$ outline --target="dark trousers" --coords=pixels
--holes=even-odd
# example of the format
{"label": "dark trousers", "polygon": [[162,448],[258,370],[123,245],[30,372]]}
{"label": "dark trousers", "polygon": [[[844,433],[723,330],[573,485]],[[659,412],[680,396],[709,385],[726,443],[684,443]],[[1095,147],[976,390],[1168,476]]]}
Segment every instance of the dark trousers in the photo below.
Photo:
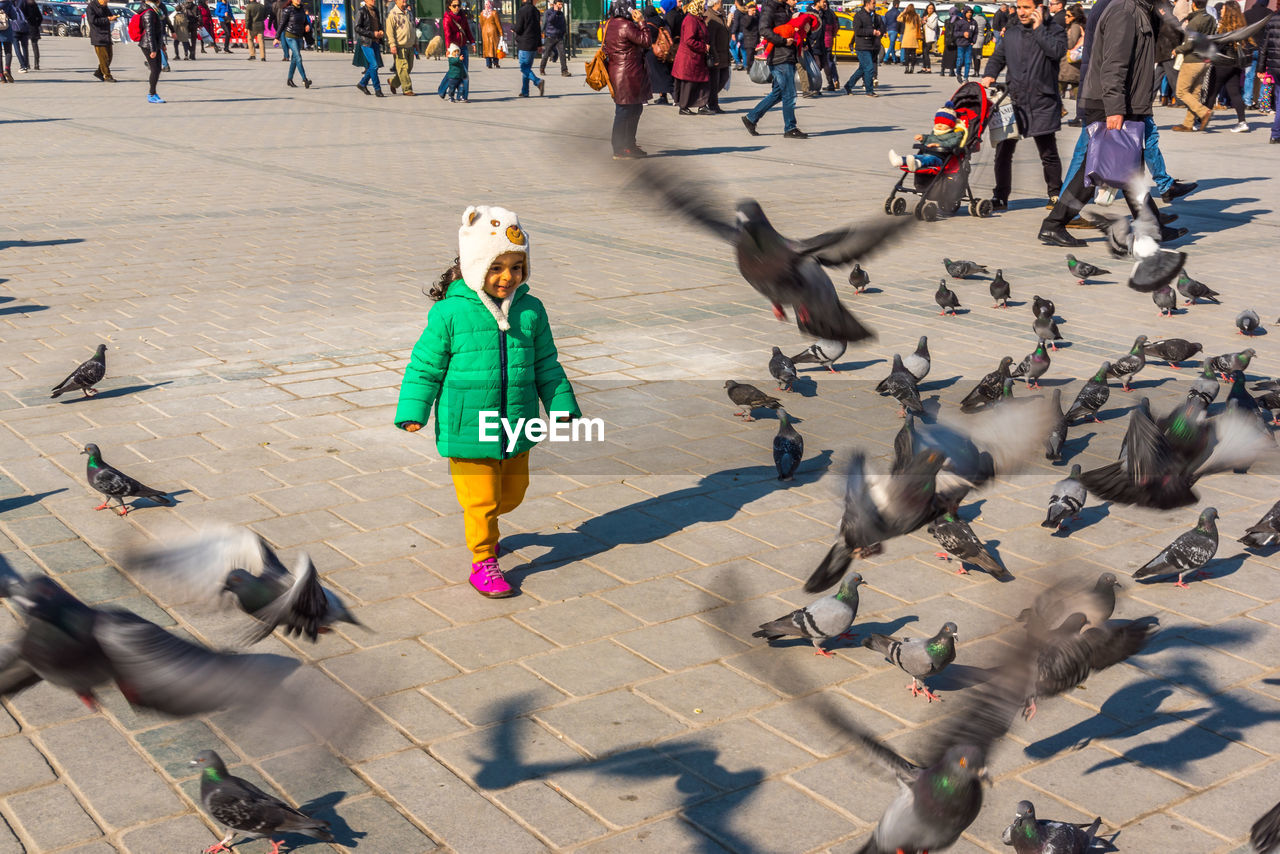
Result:
{"label": "dark trousers", "polygon": [[722,91],[729,81],[731,73],[731,68],[725,67],[723,68],[715,68],[709,69],[711,77],[707,107],[715,112],[720,110],[718,99],[719,92]]}
{"label": "dark trousers", "polygon": [[638,125],[643,109],[644,104],[616,104],[611,137],[613,154],[618,155],[636,147],[636,136]]}
{"label": "dark trousers", "polygon": [[[1085,177],[1089,170],[1087,154],[1084,163],[1073,175],[1071,179],[1062,190],[1057,203],[1042,223],[1041,230],[1063,229],[1092,198],[1094,189],[1085,185]],[[1098,121],[1106,121],[1106,116],[1100,111],[1086,113],[1082,119],[1086,128],[1081,129],[1081,134],[1086,134],[1088,125]],[[1130,193],[1124,193],[1123,198],[1134,220],[1138,220],[1138,209]],[[1146,205],[1154,219],[1158,219],[1158,209],[1150,195],[1147,196]],[[1126,116],[1126,119],[1142,121],[1143,117]]]}
{"label": "dark trousers", "polygon": [[30,43],[30,60],[33,67],[38,70],[40,65],[40,50],[39,48],[40,36],[38,32],[34,32],[29,35]]}
{"label": "dark trousers", "polygon": [[[1055,133],[1031,137],[1037,148],[1042,164],[1047,193],[1050,197],[1060,195],[1062,183],[1062,165],[1057,147]],[[995,175],[995,186],[993,197],[1007,202],[1010,192],[1013,155],[1018,143],[1018,139],[1001,141],[996,147],[994,171]]]}
{"label": "dark trousers", "polygon": [[222,22],[223,36],[223,50],[226,54],[230,52],[231,32],[231,20],[226,20]]}
{"label": "dark trousers", "polygon": [[105,45],[95,45],[94,49],[98,62],[98,68],[96,74],[104,79],[111,79],[110,67],[113,57],[113,45],[109,43]]}
{"label": "dark trousers", "polygon": [[149,94],[153,95],[157,94],[156,87],[161,72],[162,64],[162,56],[158,51],[155,58],[152,58],[147,51],[143,49],[144,62],[146,63],[149,73],[148,79],[149,89]]}
{"label": "dark trousers", "polygon": [[29,67],[29,46],[28,35],[24,34],[15,34],[14,39],[19,65],[22,70],[26,71]]}
{"label": "dark trousers", "polygon": [[546,38],[543,43],[541,64],[540,65],[539,74],[544,73],[549,59],[554,51],[560,61],[562,73],[568,73],[567,54],[564,45],[563,37],[557,37],[555,38]]}
{"label": "dark trousers", "polygon": [[951,75],[955,77],[956,57],[956,49],[953,41],[948,41],[943,51],[941,66],[942,64],[941,72],[943,76]]}
{"label": "dark trousers", "polygon": [[834,90],[839,87],[838,66],[833,49],[827,49],[825,56],[825,63],[823,67],[828,83],[828,89]]}
{"label": "dark trousers", "polygon": [[1215,67],[1212,69],[1208,96],[1205,100],[1206,104],[1213,105],[1220,94],[1224,93],[1236,113],[1238,122],[1245,122],[1245,109],[1242,88],[1241,74],[1242,70],[1236,67],[1228,68]]}
{"label": "dark trousers", "polygon": [[0,51],[3,55],[3,68],[7,71],[11,68],[13,57],[13,51],[12,42],[4,42],[0,44]]}
{"label": "dark trousers", "polygon": [[924,44],[922,56],[922,68],[927,71],[931,70],[931,57],[935,43],[933,42],[926,42]]}

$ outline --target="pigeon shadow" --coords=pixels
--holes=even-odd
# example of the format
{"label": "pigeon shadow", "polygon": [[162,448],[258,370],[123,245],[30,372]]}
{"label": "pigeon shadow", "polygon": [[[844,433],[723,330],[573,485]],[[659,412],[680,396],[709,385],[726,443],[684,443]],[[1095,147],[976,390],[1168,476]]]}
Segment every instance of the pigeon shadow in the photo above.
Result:
{"label": "pigeon shadow", "polygon": [[868,295],[878,294],[883,293],[883,290],[874,286],[869,286],[860,292],[855,292],[853,296]]}
{"label": "pigeon shadow", "polygon": [[1208,572],[1204,580],[1215,580],[1227,577],[1238,571],[1246,560],[1251,556],[1248,552],[1243,551],[1229,557],[1212,560],[1204,569]]}
{"label": "pigeon shadow", "polygon": [[955,691],[965,689],[989,680],[994,673],[991,669],[953,663],[945,668],[941,673],[928,677],[930,688],[936,690]]}
{"label": "pigeon shadow", "polygon": [[746,153],[764,150],[766,146],[760,145],[752,146],[720,146],[686,149],[668,149],[661,152],[655,152],[659,157],[680,157],[719,154]]}
{"label": "pigeon shadow", "polygon": [[[136,497],[130,502],[125,505],[130,513],[134,512],[141,508],[156,507],[160,508],[176,506],[182,503],[177,500],[177,496],[188,494],[193,491],[189,489],[184,489],[165,493],[165,495],[174,501],[172,505],[167,505],[153,499],[144,497]],[[113,505],[110,509],[118,513],[118,505]]]}
{"label": "pigeon shadow", "polygon": [[1070,463],[1071,458],[1087,449],[1092,438],[1098,434],[1095,432],[1090,432],[1083,435],[1072,437],[1066,438],[1061,449],[1060,459],[1052,462],[1053,466],[1061,466]]}
{"label": "pigeon shadow", "polygon": [[876,358],[863,361],[838,363],[832,366],[838,371],[860,370],[876,364],[885,363],[889,360],[882,358]]}
{"label": "pigeon shadow", "polygon": [[818,390],[818,386],[813,377],[809,376],[798,377],[792,384],[792,391],[804,398],[812,398],[817,396]]}
{"label": "pigeon shadow", "polygon": [[[1005,575],[998,578],[991,576],[1001,583],[1008,583],[1015,580],[1011,572],[1007,570],[999,552],[999,548],[1001,541],[997,539],[985,540],[985,548],[998,565],[1005,569]],[[991,575],[984,570],[984,574]]]}
{"label": "pigeon shadow", "polygon": [[[919,621],[919,617],[915,614],[899,616],[887,622],[868,621],[862,622],[855,621],[849,632],[854,638],[868,637],[872,634],[879,634],[889,636],[894,636],[908,624]],[[860,646],[860,641],[854,644]]]}
{"label": "pigeon shadow", "polygon": [[1244,337],[1255,338],[1265,336],[1268,334],[1267,328],[1260,326],[1251,333]]}
{"label": "pigeon shadow", "polygon": [[1111,504],[1108,500],[1107,504],[1088,506],[1082,509],[1076,518],[1068,521],[1066,527],[1061,527],[1052,533],[1052,536],[1065,538],[1071,534],[1085,529],[1099,522],[1108,517]]}
{"label": "pigeon shadow", "polygon": [[[299,806],[299,810],[311,817],[327,822],[336,844],[348,848],[358,848],[358,841],[368,835],[367,832],[352,830],[348,824],[336,811],[337,805],[343,801],[348,793],[344,791],[334,791],[311,800]],[[291,840],[291,848],[298,843],[292,841],[306,839],[309,844],[313,840],[290,833],[286,838]]]}
{"label": "pigeon shadow", "polygon": [[[1157,379],[1151,378],[1138,381],[1130,381],[1130,389],[1133,391],[1152,388],[1158,388],[1166,383],[1176,381],[1176,378],[1171,376],[1165,376]],[[1122,389],[1120,394],[1126,394]]]}
{"label": "pigeon shadow", "polygon": [[40,240],[0,240],[0,250],[18,247],[36,247],[64,245],[84,242],[84,238],[64,238],[62,239]]}
{"label": "pigeon shadow", "polygon": [[951,387],[962,379],[961,375],[956,375],[946,379],[942,379],[921,383],[917,387],[918,391],[923,392],[928,392],[941,391]]}
{"label": "pigeon shadow", "polygon": [[23,305],[7,306],[0,309],[0,315],[21,314],[45,310],[50,307],[45,305],[32,304],[30,305]]}
{"label": "pigeon shadow", "polygon": [[[0,296],[0,303],[4,303],[14,301],[16,297],[8,296]],[[9,280],[8,279],[0,278],[0,286]]]}
{"label": "pigeon shadow", "polygon": [[18,496],[4,499],[0,499],[0,515],[7,513],[38,503],[47,497],[67,491],[66,487],[42,493],[31,495]]}
{"label": "pigeon shadow", "polygon": [[73,404],[88,400],[109,399],[136,393],[171,384],[173,380],[168,380],[158,383],[126,386],[99,392],[91,397],[87,397],[82,394],[73,397],[65,396],[59,399],[59,404]]}

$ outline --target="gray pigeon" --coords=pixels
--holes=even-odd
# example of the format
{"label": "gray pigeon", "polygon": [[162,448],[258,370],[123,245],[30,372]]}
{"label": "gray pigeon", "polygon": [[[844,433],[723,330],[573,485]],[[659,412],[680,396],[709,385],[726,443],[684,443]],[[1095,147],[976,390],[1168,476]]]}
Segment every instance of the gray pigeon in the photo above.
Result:
{"label": "gray pigeon", "polygon": [[1017,617],[1019,622],[1038,625],[1050,630],[1058,629],[1065,619],[1076,612],[1084,615],[1086,625],[1101,626],[1112,617],[1116,602],[1116,592],[1121,586],[1114,573],[1104,571],[1092,585],[1082,585],[1074,580],[1060,582],[1037,596],[1032,607],[1023,610]]}
{"label": "gray pigeon", "polygon": [[1280,848],[1280,802],[1261,817],[1251,828],[1250,839],[1256,854],[1270,854]]}
{"label": "gray pigeon", "polygon": [[755,421],[750,412],[756,408],[778,409],[782,406],[779,400],[766,394],[754,386],[738,383],[733,380],[727,380],[724,386],[731,401],[740,407],[743,411],[734,414],[746,421]]}
{"label": "gray pigeon", "polygon": [[91,443],[85,446],[81,453],[88,456],[86,475],[89,485],[107,498],[103,503],[93,509],[98,510],[105,509],[114,498],[119,504],[119,516],[127,515],[130,508],[123,500],[128,497],[142,497],[164,506],[173,506],[176,502],[166,494],[143,484],[111,466],[103,460],[99,446]]}
{"label": "gray pigeon", "polygon": [[1239,352],[1223,354],[1213,357],[1209,360],[1214,370],[1218,372],[1224,381],[1230,381],[1233,374],[1237,371],[1246,371],[1251,361],[1257,354],[1253,348],[1247,348]]}
{"label": "gray pigeon", "polygon": [[781,618],[761,625],[759,630],[753,633],[753,637],[762,638],[772,641],[787,637],[801,637],[810,640],[815,649],[815,654],[832,658],[832,653],[822,647],[820,642],[827,639],[846,636],[857,613],[859,603],[858,586],[864,583],[862,576],[856,572],[848,575],[835,594],[820,599]]}
{"label": "gray pigeon", "polygon": [[847,346],[844,342],[839,341],[819,340],[812,344],[805,350],[790,358],[793,365],[805,363],[816,363],[825,367],[831,372],[838,372],[834,365],[845,353]]}
{"label": "gray pigeon", "polygon": [[923,694],[931,702],[938,697],[923,683],[924,679],[942,672],[955,659],[956,651],[957,628],[954,623],[946,622],[933,637],[927,639],[915,638],[902,639],[874,633],[863,641],[863,646],[881,654],[891,663],[913,677],[910,687],[913,697]]}
{"label": "gray pigeon", "polygon": [[1179,276],[1177,283],[1177,289],[1185,298],[1185,305],[1192,305],[1202,298],[1215,304],[1220,304],[1219,298],[1220,294],[1202,283],[1190,277],[1183,271]]}
{"label": "gray pigeon", "polygon": [[105,377],[105,360],[106,344],[99,344],[92,357],[75,368],[65,379],[52,389],[51,398],[56,398],[69,391],[79,390],[83,392],[84,398],[98,394],[97,389],[93,387]]}
{"label": "gray pigeon", "polygon": [[1153,559],[1138,569],[1133,575],[1135,579],[1177,573],[1176,587],[1187,588],[1182,576],[1189,572],[1201,573],[1202,569],[1215,555],[1218,547],[1219,537],[1216,525],[1218,514],[1216,508],[1210,507],[1203,509],[1195,528],[1181,535]]}
{"label": "gray pigeon", "polygon": [[1057,530],[1066,526],[1066,519],[1077,519],[1086,499],[1086,489],[1080,481],[1081,464],[1074,464],[1068,477],[1056,484],[1051,492],[1046,517],[1040,526]]}
{"label": "gray pigeon", "polygon": [[1214,372],[1212,360],[1205,360],[1202,364],[1201,374],[1194,382],[1187,394],[1188,399],[1195,399],[1200,401],[1207,407],[1214,402],[1220,391],[1220,383]]}
{"label": "gray pigeon", "polygon": [[1131,391],[1129,380],[1145,367],[1146,361],[1144,346],[1148,340],[1146,335],[1138,335],[1129,353],[1112,362],[1108,375],[1114,377],[1123,379],[1122,390],[1126,392]]}
{"label": "gray pigeon", "polygon": [[1066,414],[1067,421],[1071,421],[1086,416],[1092,416],[1095,422],[1101,422],[1096,415],[1109,398],[1110,391],[1106,379],[1112,364],[1108,361],[1104,361],[1097,372],[1084,386],[1078,394]]}
{"label": "gray pigeon", "polygon": [[1039,317],[1043,314],[1047,314],[1051,320],[1056,314],[1056,306],[1052,300],[1042,298],[1038,295],[1034,295],[1031,306],[1034,317]]}
{"label": "gray pigeon", "polygon": [[1060,388],[1054,388],[1052,394],[1052,413],[1053,417],[1051,430],[1045,440],[1045,458],[1051,461],[1060,461],[1068,430],[1068,421],[1062,409],[1062,394]]}
{"label": "gray pigeon", "polygon": [[1068,270],[1072,277],[1077,280],[1077,284],[1084,285],[1087,280],[1110,274],[1110,271],[1095,266],[1086,262],[1080,261],[1072,254],[1067,254],[1066,259]]}
{"label": "gray pigeon", "polygon": [[1012,357],[1003,356],[996,370],[985,375],[979,382],[961,401],[960,408],[962,412],[972,412],[997,401],[1003,396],[1006,379],[1010,378],[1010,367],[1013,361]]}
{"label": "gray pigeon", "polygon": [[1017,854],[1085,854],[1092,846],[1101,824],[1101,818],[1096,818],[1087,826],[1052,820],[1038,820],[1033,805],[1030,801],[1020,801],[1017,806],[1013,823],[1005,829],[1001,839],[1005,845],[1012,846]]}
{"label": "gray pigeon", "polygon": [[955,309],[962,307],[956,294],[948,289],[944,278],[940,280],[938,289],[935,293],[935,301],[941,309],[940,315],[947,315],[949,311],[951,316],[955,316]]}
{"label": "gray pigeon", "polygon": [[793,392],[792,386],[798,377],[795,366],[791,359],[782,353],[779,347],[774,346],[772,350],[772,356],[769,363],[769,372],[778,384],[779,390]]}
{"label": "gray pigeon", "polygon": [[924,409],[916,385],[915,377],[905,368],[902,357],[895,353],[890,374],[877,385],[875,390],[883,395],[888,394],[898,401],[902,408],[904,414],[909,411],[915,414],[924,414]]}
{"label": "gray pigeon", "polygon": [[990,294],[995,302],[994,308],[1008,308],[1007,304],[1011,294],[1011,289],[1009,284],[1004,278],[1002,274],[1002,269],[997,269],[996,274],[989,287]]}
{"label": "gray pigeon", "polygon": [[[204,749],[188,764],[201,770],[200,798],[205,809],[214,820],[228,829],[226,836],[207,851],[230,851],[230,844],[239,832],[252,839],[292,833],[327,842],[335,842],[327,822],[310,817],[245,780],[230,774],[218,753]],[[278,854],[282,842],[272,840],[272,854]]]}
{"label": "gray pigeon", "polygon": [[1026,699],[1023,714],[1028,720],[1035,716],[1037,698],[1057,696],[1084,683],[1091,673],[1120,663],[1143,649],[1159,621],[1153,616],[1134,621],[1110,622],[1087,628],[1085,616],[1079,612],[1073,612],[1055,630],[1049,630],[1041,625],[1028,625],[1029,633],[1041,633],[1035,680]]}
{"label": "gray pigeon", "polygon": [[1280,501],[1277,501],[1257,523],[1250,527],[1238,541],[1252,548],[1266,548],[1280,545]]}
{"label": "gray pigeon", "polygon": [[1036,337],[1050,342],[1050,349],[1057,350],[1055,341],[1064,339],[1054,319],[1051,307],[1043,307],[1033,322],[1032,330]]}
{"label": "gray pigeon", "polygon": [[1251,309],[1245,309],[1238,314],[1235,319],[1235,324],[1241,334],[1249,336],[1253,335],[1261,326],[1260,319],[1257,313]]}
{"label": "gray pigeon", "polygon": [[850,271],[848,279],[856,294],[862,294],[870,284],[870,278],[868,273],[858,263],[854,263]]}
{"label": "gray pigeon", "polygon": [[1178,362],[1186,360],[1202,351],[1203,347],[1200,343],[1192,342],[1179,338],[1169,338],[1147,343],[1144,347],[1144,352],[1149,358],[1153,357],[1167,361],[1170,368],[1179,369]]}
{"label": "gray pigeon", "polygon": [[984,266],[968,260],[960,260],[954,261],[944,258],[943,262],[947,272],[952,278],[963,279],[969,278],[978,273],[987,273],[988,269]]}
{"label": "gray pigeon", "polygon": [[1157,305],[1160,316],[1172,316],[1176,313],[1177,301],[1177,296],[1172,287],[1166,284],[1152,293],[1153,302]]}
{"label": "gray pigeon", "polygon": [[971,563],[986,571],[999,580],[1012,580],[1013,576],[988,552],[985,545],[976,535],[969,524],[958,516],[954,509],[949,508],[945,513],[928,525],[927,530],[945,550],[936,554],[940,559],[950,560],[950,556],[954,556],[962,562],[956,574],[969,574],[964,567],[964,563]]}
{"label": "gray pigeon", "polygon": [[1117,258],[1130,257],[1135,261],[1128,279],[1128,287],[1139,292],[1154,292],[1164,289],[1169,290],[1169,298],[1177,301],[1168,287],[1183,269],[1187,259],[1186,253],[1163,248],[1160,244],[1185,235],[1186,229],[1166,229],[1148,204],[1149,192],[1144,173],[1140,170],[1127,184],[1125,192],[1136,212],[1136,218],[1131,222],[1128,217],[1118,216],[1101,209],[1083,214],[1101,227],[1106,232],[1108,249]]}
{"label": "gray pigeon", "polygon": [[928,344],[927,336],[921,336],[918,340],[916,351],[903,358],[903,364],[907,371],[911,373],[917,383],[923,381],[930,371],[931,367],[931,359]]}
{"label": "gray pigeon", "polygon": [[1268,15],[1243,27],[1225,33],[1207,34],[1188,28],[1172,14],[1163,15],[1164,20],[1183,34],[1190,47],[1190,52],[1196,55],[1197,60],[1212,62],[1224,58],[1230,61],[1233,56],[1220,48],[1248,39],[1268,25],[1271,16]]}
{"label": "gray pigeon", "polygon": [[778,409],[779,428],[773,442],[773,458],[781,481],[790,481],[803,458],[804,444],[803,438],[792,426],[788,415],[784,409]]}
{"label": "gray pigeon", "polygon": [[1010,373],[1010,377],[1024,377],[1028,389],[1040,389],[1038,379],[1046,373],[1050,365],[1050,359],[1045,346],[1045,341],[1042,339],[1038,341],[1036,349],[1025,357]]}

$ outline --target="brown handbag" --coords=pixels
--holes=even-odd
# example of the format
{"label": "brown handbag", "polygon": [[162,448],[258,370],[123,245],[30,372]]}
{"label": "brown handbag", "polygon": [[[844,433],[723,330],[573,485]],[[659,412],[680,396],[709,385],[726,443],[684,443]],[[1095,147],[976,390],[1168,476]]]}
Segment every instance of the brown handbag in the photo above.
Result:
{"label": "brown handbag", "polygon": [[585,64],[585,77],[587,85],[596,92],[608,87],[612,96],[612,87],[608,72],[602,40],[600,48],[590,61]]}

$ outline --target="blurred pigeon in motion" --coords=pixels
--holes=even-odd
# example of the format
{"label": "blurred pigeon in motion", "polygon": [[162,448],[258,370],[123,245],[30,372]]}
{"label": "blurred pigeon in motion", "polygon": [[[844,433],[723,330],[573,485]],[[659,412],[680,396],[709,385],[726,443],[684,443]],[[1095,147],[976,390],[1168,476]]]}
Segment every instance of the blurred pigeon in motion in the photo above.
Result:
{"label": "blurred pigeon in motion", "polygon": [[1261,817],[1251,828],[1250,839],[1252,845],[1257,854],[1271,854],[1280,848],[1280,802]]}
{"label": "blurred pigeon in motion", "polygon": [[1218,292],[1214,291],[1204,284],[1190,277],[1184,270],[1179,275],[1176,286],[1178,291],[1185,299],[1185,305],[1191,305],[1202,299],[1216,304],[1220,304]]}
{"label": "blurred pigeon in motion", "polygon": [[819,340],[810,345],[807,349],[790,358],[793,365],[805,363],[816,363],[825,367],[831,372],[838,372],[834,365],[845,353],[847,346],[844,342],[839,341]]}
{"label": "blurred pigeon in motion", "polygon": [[85,446],[81,453],[88,456],[86,475],[89,485],[107,498],[94,510],[104,510],[114,498],[119,504],[118,514],[123,516],[128,514],[130,507],[124,503],[124,498],[139,497],[146,498],[163,506],[173,506],[176,502],[166,494],[143,484],[105,462],[97,445],[90,443]]}
{"label": "blurred pigeon in motion", "polygon": [[851,286],[853,286],[855,294],[859,294],[864,293],[870,282],[869,274],[862,268],[860,264],[855,262],[850,271],[848,279]]}
{"label": "blurred pigeon in motion", "polygon": [[986,374],[970,392],[961,401],[960,408],[962,412],[972,412],[1000,399],[1004,389],[1004,381],[1010,377],[1010,367],[1013,361],[1012,357],[1003,356],[996,370]]}
{"label": "blurred pigeon in motion", "polygon": [[[1127,281],[1131,289],[1145,293],[1168,287],[1183,269],[1187,260],[1187,253],[1161,248],[1160,244],[1184,236],[1188,231],[1184,228],[1168,228],[1163,225],[1148,202],[1150,190],[1143,170],[1127,183],[1125,190],[1138,217],[1131,222],[1129,218],[1110,213],[1105,209],[1092,206],[1081,214],[1100,226],[1106,232],[1108,249],[1113,256],[1119,258],[1130,257],[1135,261]],[[1081,270],[1080,279],[1106,274],[1109,271],[1097,271],[1086,276]]]}
{"label": "blurred pigeon in motion", "polygon": [[782,402],[751,385],[738,383],[733,380],[727,380],[724,386],[731,401],[743,410],[734,414],[746,421],[755,421],[750,412],[757,408],[779,409]]}
{"label": "blurred pigeon in motion", "polygon": [[1253,348],[1247,348],[1239,352],[1223,354],[1212,357],[1209,361],[1212,367],[1224,381],[1229,381],[1236,371],[1246,371],[1253,358],[1258,354]]}
{"label": "blurred pigeon in motion", "polygon": [[1031,305],[1033,316],[1039,317],[1043,314],[1047,314],[1052,319],[1056,314],[1056,306],[1052,300],[1042,298],[1038,295],[1035,295]]}
{"label": "blurred pigeon in motion", "polygon": [[947,272],[951,277],[959,279],[965,279],[973,276],[978,273],[987,273],[988,269],[984,266],[968,260],[958,260],[954,261],[944,258],[943,262]]}
{"label": "blurred pigeon in motion", "polygon": [[954,509],[950,508],[928,526],[927,530],[944,550],[936,554],[940,559],[949,560],[952,555],[962,562],[956,574],[968,574],[968,570],[964,567],[964,563],[972,563],[1000,580],[1012,580],[1013,576],[988,552],[986,546],[976,535],[969,524],[958,516]]}
{"label": "blurred pigeon in motion", "polygon": [[1218,515],[1216,508],[1209,507],[1202,510],[1196,527],[1180,536],[1153,559],[1138,569],[1132,576],[1136,579],[1173,574],[1178,576],[1174,585],[1185,589],[1184,575],[1189,572],[1200,572],[1216,553],[1219,539],[1216,523]]}
{"label": "blurred pigeon in motion", "polygon": [[1277,501],[1262,517],[1259,521],[1249,528],[1238,541],[1249,547],[1258,549],[1272,547],[1280,545],[1280,501]]}
{"label": "blurred pigeon in motion", "polygon": [[911,373],[917,383],[923,381],[929,373],[931,368],[931,358],[928,346],[927,336],[919,336],[917,347],[914,352],[903,358],[903,364],[907,371]]}
{"label": "blurred pigeon in motion", "polygon": [[1138,335],[1129,353],[1112,362],[1108,375],[1112,377],[1123,379],[1122,391],[1130,392],[1130,379],[1145,367],[1146,361],[1144,346],[1148,340],[1146,335]]}
{"label": "blurred pigeon in motion", "polygon": [[1077,519],[1086,499],[1087,491],[1080,480],[1081,472],[1081,464],[1074,464],[1068,476],[1052,488],[1045,520],[1041,523],[1042,527],[1057,530],[1066,527],[1066,519]]}
{"label": "blurred pigeon in motion", "polygon": [[1038,341],[1036,349],[1025,357],[1010,373],[1010,377],[1024,377],[1028,389],[1040,389],[1039,378],[1045,374],[1050,366],[1050,359],[1045,346],[1045,341],[1042,339]]}
{"label": "blurred pigeon in motion", "polygon": [[1172,287],[1167,284],[1152,292],[1152,298],[1158,309],[1160,316],[1172,316],[1176,313],[1177,303],[1177,296]]}
{"label": "blurred pigeon in motion", "polygon": [[1111,618],[1116,604],[1116,591],[1122,587],[1113,572],[1103,572],[1093,584],[1082,584],[1077,580],[1071,579],[1059,582],[1049,589],[1041,592],[1036,598],[1032,606],[1022,610],[1017,617],[1018,622],[1051,630],[1059,628],[1067,617],[1078,612],[1084,616],[1086,625],[1101,626]]}
{"label": "blurred pigeon in motion", "polygon": [[1068,270],[1072,277],[1076,279],[1078,285],[1084,285],[1087,280],[1111,274],[1109,271],[1079,260],[1073,254],[1066,254],[1066,261]]}
{"label": "blurred pigeon in motion", "polygon": [[872,634],[863,641],[863,646],[882,654],[887,660],[912,677],[910,688],[913,697],[923,694],[931,702],[938,697],[923,683],[924,679],[942,672],[955,659],[956,651],[957,628],[954,623],[946,622],[933,637],[925,639],[917,638],[902,639],[880,634]]}
{"label": "blurred pigeon in motion", "polygon": [[1002,269],[997,269],[996,274],[989,287],[990,294],[995,302],[994,308],[1008,308],[1007,304],[1011,294],[1011,289],[1009,284],[1004,278],[1002,274]]}
{"label": "blurred pigeon in motion", "polygon": [[908,411],[917,414],[924,414],[924,409],[916,385],[915,377],[905,368],[902,357],[895,353],[890,374],[876,385],[875,391],[883,395],[890,395],[901,404],[903,414]]}
{"label": "blurred pigeon in motion", "polygon": [[78,390],[82,391],[84,397],[94,396],[99,392],[93,387],[104,379],[106,369],[105,360],[106,344],[99,344],[91,358],[77,366],[64,380],[52,388],[51,398],[57,398],[61,395],[68,392]]}
{"label": "blurred pigeon in motion", "polygon": [[769,363],[769,372],[778,384],[778,390],[793,392],[792,386],[798,377],[795,366],[792,360],[782,353],[781,348],[774,346],[772,350],[772,356]]}
{"label": "blurred pigeon in motion", "polygon": [[1054,351],[1058,349],[1055,342],[1064,339],[1053,317],[1052,308],[1043,306],[1033,322],[1032,330],[1036,337],[1050,342],[1050,346]]}
{"label": "blurred pigeon in motion", "polygon": [[1033,622],[1028,626],[1029,633],[1043,632],[1045,637],[1040,645],[1035,682],[1027,698],[1023,714],[1029,720],[1036,714],[1036,699],[1056,696],[1085,682],[1091,673],[1120,663],[1143,649],[1158,622],[1153,616],[1134,621],[1110,622],[1085,628],[1087,621],[1084,614],[1074,611],[1055,630]]}
{"label": "blurred pigeon in motion", "polygon": [[1206,407],[1213,403],[1220,391],[1220,383],[1214,371],[1212,360],[1205,360],[1202,364],[1202,370],[1200,375],[1193,383],[1187,394],[1188,399],[1195,399],[1201,402]]}
{"label": "blurred pigeon in motion", "polygon": [[1272,16],[1268,15],[1243,27],[1225,33],[1207,34],[1186,28],[1172,12],[1172,4],[1165,0],[1156,4],[1156,10],[1160,12],[1165,26],[1170,26],[1182,33],[1191,46],[1190,52],[1207,62],[1233,59],[1233,55],[1224,52],[1222,48],[1251,38],[1265,27]]}
{"label": "blurred pigeon in motion", "polygon": [[299,552],[292,575],[265,539],[245,528],[216,527],[176,542],[137,550],[126,557],[124,568],[146,574],[155,573],[182,597],[216,600],[231,592],[240,609],[254,618],[257,624],[245,636],[246,643],[257,643],[281,626],[286,636],[305,636],[313,642],[336,621],[363,627],[337,595],[322,585],[313,562],[307,552]]}
{"label": "blurred pigeon in motion", "polygon": [[787,637],[800,637],[810,640],[815,650],[815,654],[833,658],[832,653],[822,647],[821,641],[833,638],[846,636],[856,616],[859,604],[858,586],[864,583],[862,576],[855,571],[846,577],[835,594],[822,598],[779,619],[764,624],[751,636],[772,641]]}
{"label": "blurred pigeon in motion", "polygon": [[1280,418],[1277,418],[1277,410],[1280,410],[1280,391],[1268,391],[1256,398],[1257,404],[1271,413],[1270,420],[1271,426],[1280,425]]}
{"label": "blurred pigeon in motion", "polygon": [[1178,362],[1184,361],[1201,352],[1203,347],[1200,343],[1192,342],[1180,338],[1158,339],[1144,345],[1144,352],[1148,358],[1154,357],[1166,361],[1171,368],[1179,369]]}
{"label": "blurred pigeon in motion", "polygon": [[291,833],[326,842],[335,842],[327,822],[312,818],[247,781],[230,774],[220,756],[215,751],[203,750],[188,765],[201,769],[200,799],[205,809],[214,820],[228,829],[226,836],[217,844],[206,849],[206,854],[231,851],[231,842],[239,832],[252,839],[267,837],[273,846],[270,854],[279,854],[282,842],[269,838],[282,833]]}
{"label": "blurred pigeon in motion", "polygon": [[1054,388],[1051,399],[1052,403],[1051,415],[1053,416],[1050,430],[1045,439],[1045,459],[1052,461],[1060,461],[1068,430],[1068,420],[1062,409],[1062,393],[1060,388]]}
{"label": "blurred pigeon in motion", "polygon": [[1066,414],[1067,421],[1072,421],[1085,416],[1091,416],[1095,422],[1101,423],[1097,413],[1109,398],[1110,391],[1105,377],[1110,371],[1112,364],[1108,361],[1104,361],[1097,372],[1081,389]]}
{"label": "blurred pigeon in motion", "polygon": [[803,437],[795,430],[785,409],[778,409],[779,428],[773,442],[773,458],[781,481],[790,481],[803,458],[804,442]]}
{"label": "blurred pigeon in motion", "polygon": [[1017,854],[1085,854],[1092,846],[1101,824],[1101,819],[1096,817],[1090,825],[1082,825],[1052,820],[1038,820],[1033,805],[1030,801],[1020,801],[1017,805],[1013,822],[1003,831],[1002,840],[1006,846],[1012,846]]}
{"label": "blurred pigeon in motion", "polygon": [[935,301],[941,309],[940,315],[946,315],[955,316],[955,309],[962,307],[956,294],[948,289],[945,279],[940,279],[938,289],[935,293]]}
{"label": "blurred pigeon in motion", "polygon": [[1257,313],[1251,309],[1245,309],[1238,314],[1235,319],[1235,324],[1241,334],[1251,336],[1257,332],[1261,325],[1260,319]]}

